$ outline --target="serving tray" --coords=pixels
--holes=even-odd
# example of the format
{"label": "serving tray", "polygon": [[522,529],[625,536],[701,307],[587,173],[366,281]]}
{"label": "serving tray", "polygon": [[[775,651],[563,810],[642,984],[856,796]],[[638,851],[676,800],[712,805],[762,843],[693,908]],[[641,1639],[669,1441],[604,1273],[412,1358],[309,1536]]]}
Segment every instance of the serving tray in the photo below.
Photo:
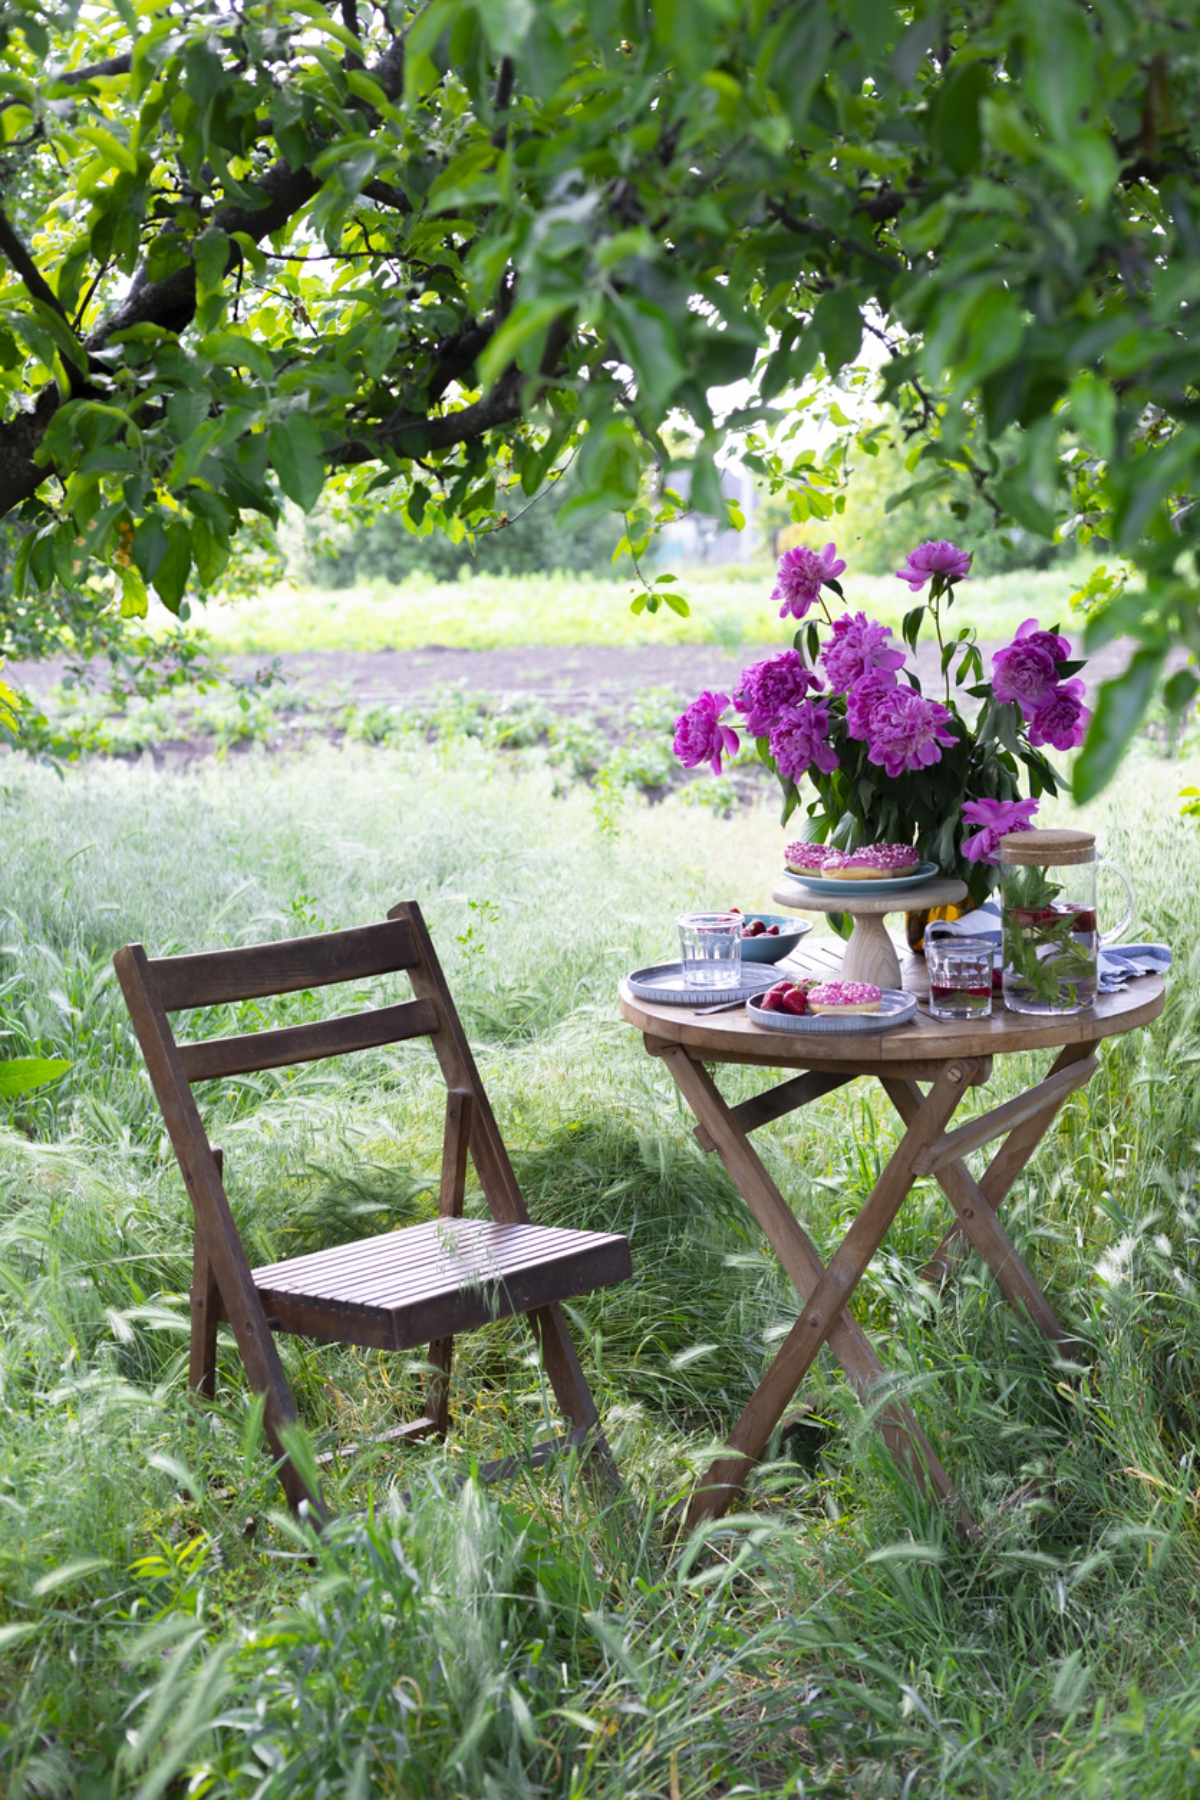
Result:
{"label": "serving tray", "polygon": [[699,1007],[746,1000],[765,991],[780,979],[777,965],[743,963],[740,981],[727,987],[684,986],[682,963],[673,961],[636,970],[627,977],[628,985],[636,998],[655,1003]]}

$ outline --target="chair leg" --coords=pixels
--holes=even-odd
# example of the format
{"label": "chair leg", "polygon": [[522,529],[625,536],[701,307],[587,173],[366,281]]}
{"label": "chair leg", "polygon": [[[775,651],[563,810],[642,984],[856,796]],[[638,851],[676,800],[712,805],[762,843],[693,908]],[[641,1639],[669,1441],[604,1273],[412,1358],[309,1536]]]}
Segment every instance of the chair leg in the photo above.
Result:
{"label": "chair leg", "polygon": [[569,1435],[577,1442],[584,1440],[583,1462],[585,1467],[612,1491],[619,1492],[622,1486],[616,1463],[600,1425],[598,1412],[560,1303],[554,1302],[527,1315],[542,1357],[542,1361],[560,1410],[573,1429]]}
{"label": "chair leg", "polygon": [[192,1390],[206,1401],[215,1398],[217,1328],[220,1303],[219,1289],[213,1267],[201,1242],[197,1239],[194,1249],[193,1276],[191,1291],[191,1321],[189,1371],[189,1384]]}
{"label": "chair leg", "polygon": [[444,1439],[449,1434],[450,1419],[450,1379],[454,1341],[453,1337],[444,1337],[430,1342],[427,1359],[435,1372],[428,1379],[426,1391],[426,1415],[435,1428],[429,1435]]}

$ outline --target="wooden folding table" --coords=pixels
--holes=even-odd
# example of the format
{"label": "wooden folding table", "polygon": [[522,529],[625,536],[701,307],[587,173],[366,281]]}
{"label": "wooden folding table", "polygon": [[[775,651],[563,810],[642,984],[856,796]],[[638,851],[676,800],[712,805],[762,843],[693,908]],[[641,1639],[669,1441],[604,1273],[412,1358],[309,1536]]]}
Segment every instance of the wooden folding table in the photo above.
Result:
{"label": "wooden folding table", "polygon": [[[687,1524],[722,1515],[733,1501],[823,1344],[828,1344],[857,1393],[866,1398],[885,1374],[879,1356],[849,1307],[852,1294],[917,1179],[935,1176],[957,1217],[931,1260],[947,1265],[962,1234],[980,1251],[1008,1304],[1026,1313],[1054,1347],[1069,1357],[1073,1345],[1003,1226],[997,1211],[1069,1094],[1085,1085],[1096,1068],[1099,1041],[1149,1023],[1163,1010],[1165,986],[1158,976],[1141,976],[1079,1015],[1038,1017],[1010,1012],[997,1000],[990,1020],[956,1023],[930,1017],[924,961],[910,956],[902,965],[905,988],[919,995],[917,1016],[905,1026],[844,1036],[764,1031],[741,1012],[702,1016],[693,1009],[641,1002],[621,983],[620,1011],[642,1033],[649,1053],[663,1058],[698,1122],[695,1134],[705,1149],[716,1151],[800,1296],[803,1308],[727,1440],[728,1452],[709,1467],[691,1503]],[[753,1148],[749,1133],[862,1076],[877,1078],[905,1125],[903,1136],[849,1230],[826,1265]],[[925,1492],[936,1492],[967,1534],[975,1525],[908,1406],[892,1400],[878,1417],[885,1442]],[[1025,1093],[951,1131],[949,1122],[968,1089],[989,1081],[995,1056],[1042,1050],[1058,1051],[1046,1075]],[[745,1064],[798,1072],[753,1098],[730,1107],[707,1066]],[[835,947],[816,945],[789,958],[786,972],[830,979],[837,974],[841,956]],[[964,1158],[996,1138],[1004,1139],[981,1177],[972,1177]]]}

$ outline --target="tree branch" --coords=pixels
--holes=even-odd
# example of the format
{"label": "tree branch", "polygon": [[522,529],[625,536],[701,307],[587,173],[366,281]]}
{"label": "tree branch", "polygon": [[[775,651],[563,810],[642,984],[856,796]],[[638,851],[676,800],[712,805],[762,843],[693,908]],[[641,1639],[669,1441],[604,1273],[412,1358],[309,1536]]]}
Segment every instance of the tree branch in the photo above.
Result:
{"label": "tree branch", "polygon": [[[422,415],[398,412],[380,426],[370,440],[345,443],[335,448],[326,459],[331,468],[355,465],[378,458],[381,447],[395,449],[402,455],[415,456],[446,449],[478,437],[495,427],[518,420],[525,410],[522,397],[523,378],[519,370],[511,367],[483,399],[467,407],[433,418]],[[405,447],[404,438],[411,440]]]}
{"label": "tree branch", "polygon": [[70,86],[79,85],[92,80],[129,74],[132,64],[132,53],[125,53],[109,60],[90,65],[80,69],[49,74],[47,78],[50,82]]}
{"label": "tree branch", "polygon": [[411,214],[413,210],[411,202],[403,190],[381,180],[375,180],[365,184],[360,191],[363,196],[406,214]]}
{"label": "tree branch", "polygon": [[0,208],[0,250],[18,275],[32,297],[48,306],[69,325],[67,315],[58,298],[38,269],[31,255],[17,235],[2,208]]}
{"label": "tree branch", "polygon": [[[357,40],[361,38],[356,0],[341,0],[342,21],[347,31]],[[361,55],[347,50],[343,58],[343,68],[348,69],[360,69],[365,66]]]}
{"label": "tree branch", "polygon": [[500,63],[493,104],[493,114],[497,122],[491,136],[491,142],[495,147],[502,148],[506,145],[508,128],[507,113],[510,105],[514,81],[514,65],[510,57],[505,56]]}

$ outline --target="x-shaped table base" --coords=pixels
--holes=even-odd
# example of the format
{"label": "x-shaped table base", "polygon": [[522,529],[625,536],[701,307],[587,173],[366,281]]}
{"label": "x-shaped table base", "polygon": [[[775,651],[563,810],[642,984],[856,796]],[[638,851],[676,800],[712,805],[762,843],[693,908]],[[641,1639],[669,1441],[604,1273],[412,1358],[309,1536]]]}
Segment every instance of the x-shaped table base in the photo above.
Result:
{"label": "x-shaped table base", "polygon": [[[925,1094],[915,1081],[872,1068],[905,1124],[905,1133],[843,1240],[826,1266],[751,1145],[747,1132],[854,1079],[853,1074],[805,1073],[735,1108],[727,1105],[710,1074],[682,1045],[646,1036],[646,1049],[662,1057],[697,1120],[700,1143],[716,1151],[802,1299],[802,1310],[727,1440],[728,1452],[710,1465],[690,1505],[687,1526],[720,1517],[734,1500],[822,1346],[826,1341],[856,1391],[866,1399],[884,1378],[884,1367],[847,1304],[916,1180],[933,1174],[956,1212],[956,1224],[933,1259],[945,1267],[956,1253],[955,1236],[964,1232],[985,1260],[1009,1305],[1024,1310],[1060,1354],[1069,1355],[1074,1347],[1005,1230],[996,1211],[1069,1094],[1086,1083],[1098,1065],[1090,1043],[1071,1044],[1062,1050],[1047,1077],[1029,1092],[952,1132],[946,1129],[965,1091],[986,1073],[979,1059],[963,1056],[944,1062]],[[925,1492],[938,1495],[966,1536],[977,1528],[908,1406],[891,1400],[877,1419],[887,1446]],[[1001,1135],[1005,1140],[979,1182],[972,1177],[962,1158]]]}

